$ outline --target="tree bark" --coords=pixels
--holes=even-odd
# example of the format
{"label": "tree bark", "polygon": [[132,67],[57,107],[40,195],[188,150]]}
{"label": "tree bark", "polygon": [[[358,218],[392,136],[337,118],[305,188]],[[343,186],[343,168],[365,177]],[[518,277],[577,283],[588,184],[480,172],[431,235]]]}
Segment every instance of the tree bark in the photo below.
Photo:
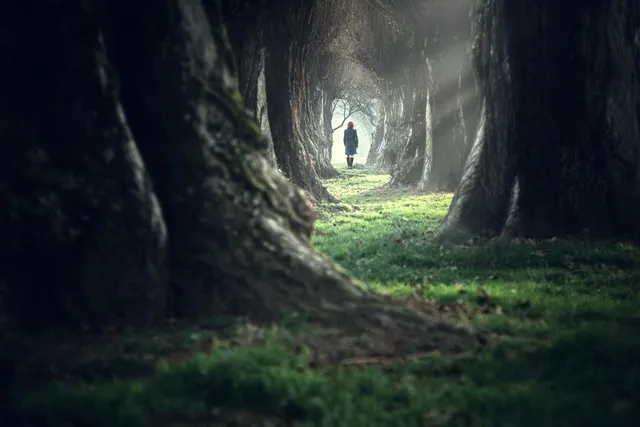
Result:
{"label": "tree bark", "polygon": [[321,182],[311,156],[295,131],[294,116],[291,100],[293,96],[291,84],[293,78],[291,45],[280,37],[274,37],[267,47],[265,74],[267,97],[269,104],[269,122],[278,166],[284,175],[294,183],[307,192],[312,199],[319,200],[328,198],[329,194]]}
{"label": "tree bark", "polygon": [[485,1],[480,11],[477,33],[476,62],[485,104],[483,130],[478,137],[457,196],[452,205],[445,225],[477,232],[486,231],[535,237],[548,237],[587,232],[592,236],[611,237],[637,237],[640,227],[637,219],[640,212],[640,141],[638,109],[640,89],[637,70],[638,46],[636,29],[640,21],[639,7],[635,2],[620,0],[604,3],[581,2],[570,7],[549,1],[536,2],[531,0],[515,6],[505,1]]}
{"label": "tree bark", "polygon": [[[31,332],[50,332],[58,328],[146,325],[165,316],[197,317],[230,314],[258,321],[272,320],[285,311],[296,311],[316,323],[357,334],[368,333],[393,348],[401,335],[417,349],[434,348],[444,341],[460,349],[478,345],[481,334],[432,319],[364,291],[347,274],[312,248],[309,239],[313,223],[313,209],[302,191],[269,166],[265,158],[266,143],[240,102],[233,61],[218,12],[206,16],[200,2],[176,0],[148,5],[117,0],[101,7],[76,0],[54,5],[0,7],[0,19],[12,19],[2,26],[11,36],[0,48],[0,53],[17,59],[2,67],[2,148],[1,189],[3,239],[0,244],[3,316],[13,327],[28,327]],[[47,32],[47,38],[33,32],[26,21]],[[170,257],[163,256],[168,241]]]}
{"label": "tree bark", "polygon": [[[225,21],[229,41],[236,59],[238,87],[242,96],[245,108],[253,115],[256,123],[265,136],[268,142],[267,159],[272,166],[276,166],[276,159],[268,121],[268,110],[264,77],[265,59],[264,50],[265,29],[267,24],[266,17],[266,8],[262,5],[249,2],[230,1],[222,3],[222,10]],[[216,13],[215,2],[209,1],[203,4],[209,15]]]}
{"label": "tree bark", "polygon": [[[281,4],[279,8],[275,6],[270,9],[270,29],[267,34],[265,70],[267,97],[269,104],[269,123],[278,166],[285,176],[305,191],[314,200],[336,200],[328,192],[320,180],[317,153],[310,153],[310,141],[305,143],[303,135],[299,128],[301,118],[300,103],[298,97],[302,92],[295,85],[306,83],[300,71],[302,50],[300,44],[299,35],[295,31],[301,24],[292,25],[301,16],[305,16],[306,6]],[[286,24],[282,23],[280,14],[286,17]]]}
{"label": "tree bark", "polygon": [[399,154],[403,147],[403,143],[409,135],[409,121],[411,116],[408,113],[410,104],[407,100],[406,90],[404,90],[400,87],[395,87],[383,102],[384,115],[385,119],[384,122],[383,135],[379,137],[381,141],[376,152],[373,165],[375,169],[388,173],[392,172],[397,165]]}

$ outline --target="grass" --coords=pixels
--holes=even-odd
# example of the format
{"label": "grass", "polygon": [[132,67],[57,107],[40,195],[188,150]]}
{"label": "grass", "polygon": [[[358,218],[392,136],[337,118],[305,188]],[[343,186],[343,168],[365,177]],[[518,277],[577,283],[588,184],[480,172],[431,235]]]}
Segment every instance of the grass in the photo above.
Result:
{"label": "grass", "polygon": [[[14,415],[23,425],[106,426],[343,426],[347,427],[462,426],[637,426],[640,410],[640,250],[632,245],[613,243],[587,243],[567,240],[479,242],[459,236],[434,241],[432,235],[452,199],[450,194],[418,195],[406,190],[381,190],[388,177],[354,169],[327,183],[331,192],[341,198],[342,203],[322,206],[313,241],[317,247],[374,290],[403,298],[411,297],[461,307],[464,320],[492,330],[500,336],[498,345],[462,355],[435,354],[409,361],[309,367],[309,353],[303,348],[292,351],[293,332],[281,328],[233,335],[251,337],[237,344],[196,331],[178,333],[181,341],[213,342],[217,350],[171,364],[154,359],[155,373],[136,379],[105,379],[89,382],[61,381],[25,392],[14,407]],[[121,353],[137,345],[136,354],[158,353],[158,341],[171,348],[176,337],[135,338],[108,346]]]}

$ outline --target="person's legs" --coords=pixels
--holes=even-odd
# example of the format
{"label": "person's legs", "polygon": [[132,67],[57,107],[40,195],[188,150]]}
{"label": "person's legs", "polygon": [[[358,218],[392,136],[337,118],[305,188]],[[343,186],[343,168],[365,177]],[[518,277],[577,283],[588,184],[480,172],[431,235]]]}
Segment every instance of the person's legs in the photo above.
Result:
{"label": "person's legs", "polygon": [[347,164],[348,168],[352,168],[353,167],[354,157],[353,159],[354,154],[356,154],[355,144],[353,142],[349,141],[345,144],[345,154],[347,158]]}

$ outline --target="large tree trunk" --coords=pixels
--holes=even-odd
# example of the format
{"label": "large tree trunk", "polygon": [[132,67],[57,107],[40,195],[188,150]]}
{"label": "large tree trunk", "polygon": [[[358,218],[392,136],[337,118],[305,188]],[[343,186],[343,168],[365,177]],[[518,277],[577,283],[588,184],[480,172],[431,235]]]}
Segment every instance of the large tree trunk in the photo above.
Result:
{"label": "large tree trunk", "polygon": [[324,133],[322,125],[323,113],[322,93],[317,75],[317,69],[313,63],[309,59],[303,66],[309,68],[316,68],[316,70],[308,70],[305,74],[309,80],[305,86],[308,90],[298,97],[300,105],[298,107],[300,114],[300,119],[296,121],[298,131],[307,148],[307,151],[311,153],[318,176],[323,179],[329,179],[337,177],[339,173],[331,164],[330,156],[326,150],[326,144],[324,140]]}
{"label": "large tree trunk", "polygon": [[[640,101],[640,85],[637,62],[639,47],[635,30],[640,22],[638,2],[619,0],[608,2],[581,2],[569,7],[550,1],[525,1],[516,5],[503,1],[485,1],[480,11],[476,58],[485,104],[483,130],[479,134],[462,183],[445,224],[475,232],[489,231],[537,237],[545,237],[586,232],[600,236],[636,236],[640,230],[640,143],[638,108]],[[513,209],[508,209],[511,195]],[[513,187],[517,176],[517,192]]]}
{"label": "large tree trunk", "polygon": [[274,31],[267,48],[265,72],[266,89],[269,106],[269,123],[278,166],[285,176],[298,186],[307,192],[314,199],[319,200],[328,198],[329,194],[321,182],[312,158],[296,130],[292,105],[293,89],[293,64],[295,60],[292,53],[293,46],[280,36],[282,31]]}
{"label": "large tree trunk", "polygon": [[300,95],[304,93],[297,85],[307,83],[302,68],[303,46],[300,45],[302,36],[298,30],[304,27],[297,21],[309,16],[309,6],[299,1],[294,4],[282,4],[270,6],[270,28],[266,36],[266,55],[265,68],[267,97],[269,105],[269,123],[278,165],[285,176],[305,191],[313,200],[334,199],[328,192],[322,183],[318,171],[319,159],[311,142],[305,140],[304,134],[300,129],[302,116]]}
{"label": "large tree trunk", "polygon": [[392,172],[397,164],[399,155],[410,133],[409,121],[411,117],[409,113],[411,102],[405,90],[400,87],[395,87],[383,102],[383,108],[385,112],[385,121],[383,130],[383,135],[379,137],[381,140],[375,155],[375,162],[371,165],[376,169],[388,173]]}
{"label": "large tree trunk", "polygon": [[[0,234],[2,238],[0,245],[0,299],[3,317],[29,331],[60,327],[76,330],[97,325],[121,325],[146,326],[164,317],[169,286],[166,261],[166,229],[160,208],[118,96],[114,69],[107,59],[103,32],[98,26],[98,18],[84,9],[80,2],[70,1],[58,4],[46,3],[36,8],[27,3],[10,2],[0,7],[0,25],[8,38],[0,47],[0,57],[8,59],[0,69],[0,97],[2,104],[0,119]],[[153,126],[161,125],[162,117],[155,117]]]}
{"label": "large tree trunk", "polygon": [[[115,1],[108,4],[109,16],[81,1],[52,4],[0,7],[0,19],[17,23],[0,22],[8,38],[0,47],[1,56],[15,59],[2,67],[2,158],[0,194],[3,238],[0,243],[2,318],[15,327],[29,327],[32,332],[50,332],[58,328],[146,325],[167,315],[194,317],[229,314],[246,316],[254,320],[272,320],[283,311],[299,311],[311,321],[355,333],[388,338],[377,341],[393,348],[396,337],[408,336],[417,349],[433,348],[445,340],[460,349],[478,345],[478,334],[440,322],[363,291],[349,276],[313,249],[309,242],[314,210],[302,192],[269,166],[265,158],[266,143],[241,104],[230,53],[218,12],[206,16],[199,2],[178,0],[148,4]],[[44,38],[23,23],[27,21],[48,35]],[[168,241],[170,257],[163,256]]]}

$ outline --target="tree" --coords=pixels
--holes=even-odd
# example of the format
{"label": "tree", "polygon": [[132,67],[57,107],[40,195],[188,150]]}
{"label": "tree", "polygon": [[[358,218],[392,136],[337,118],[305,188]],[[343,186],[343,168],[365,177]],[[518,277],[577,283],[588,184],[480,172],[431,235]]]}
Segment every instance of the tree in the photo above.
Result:
{"label": "tree", "polygon": [[358,93],[349,93],[338,99],[334,100],[332,110],[334,117],[338,109],[340,112],[341,122],[338,126],[332,127],[332,133],[344,126],[347,121],[357,116],[362,116],[367,118],[373,125],[375,121],[375,112],[373,108],[374,106],[372,100],[365,97]]}
{"label": "tree", "polygon": [[0,47],[3,56],[15,58],[2,68],[2,90],[0,196],[2,315],[12,326],[33,332],[112,326],[147,326],[167,316],[198,317],[226,314],[246,316],[257,322],[272,319],[284,310],[297,311],[319,324],[389,337],[383,341],[395,346],[393,334],[408,336],[420,347],[432,347],[445,338],[463,349],[477,344],[477,333],[445,324],[396,305],[363,290],[346,273],[315,251],[309,242],[313,222],[313,208],[301,190],[290,183],[265,161],[266,143],[244,109],[236,83],[234,62],[217,9],[204,11],[200,2],[181,0],[141,4],[119,0],[103,4],[69,1],[59,4],[45,3],[36,9],[25,3],[3,3],[0,9],[6,40]]}
{"label": "tree", "polygon": [[398,155],[409,135],[409,123],[411,119],[409,90],[413,88],[408,79],[407,69],[410,65],[407,60],[411,55],[410,45],[413,35],[402,19],[397,16],[394,9],[385,3],[376,3],[366,9],[366,13],[358,21],[362,25],[357,29],[360,34],[366,35],[361,42],[350,54],[352,58],[366,68],[371,70],[383,82],[378,84],[379,90],[377,98],[381,101],[372,143],[367,158],[367,163],[377,169],[387,172],[393,170],[398,160]]}
{"label": "tree", "polygon": [[[267,132],[273,147],[273,156],[279,168],[287,178],[306,191],[312,200],[334,199],[320,182],[320,178],[337,177],[337,172],[317,148],[322,136],[314,123],[321,114],[313,89],[316,85],[314,56],[326,45],[325,37],[332,36],[324,19],[333,10],[331,5],[319,8],[312,2],[268,3],[251,0],[234,0],[224,3],[224,14],[229,24],[232,48],[237,58],[241,93],[247,100],[246,107],[255,112],[261,128]],[[325,31],[318,36],[319,27]],[[290,64],[285,70],[282,64]],[[311,26],[302,24],[311,21]],[[257,104],[260,97],[260,110]]]}
{"label": "tree", "polygon": [[573,2],[569,5],[550,1],[527,0],[516,4],[503,0],[482,0],[479,5],[475,28],[474,66],[483,99],[482,120],[462,180],[443,226],[480,233],[549,237],[587,232],[593,236],[638,236],[640,207],[640,80],[640,48],[635,29],[640,23],[640,8],[637,2],[622,0],[607,2]]}
{"label": "tree", "polygon": [[397,164],[399,159],[399,152],[402,150],[403,144],[409,136],[411,115],[409,100],[409,87],[400,83],[389,83],[386,96],[382,100],[380,111],[380,118],[374,134],[374,141],[367,157],[367,163],[376,169],[387,172],[392,171]]}

